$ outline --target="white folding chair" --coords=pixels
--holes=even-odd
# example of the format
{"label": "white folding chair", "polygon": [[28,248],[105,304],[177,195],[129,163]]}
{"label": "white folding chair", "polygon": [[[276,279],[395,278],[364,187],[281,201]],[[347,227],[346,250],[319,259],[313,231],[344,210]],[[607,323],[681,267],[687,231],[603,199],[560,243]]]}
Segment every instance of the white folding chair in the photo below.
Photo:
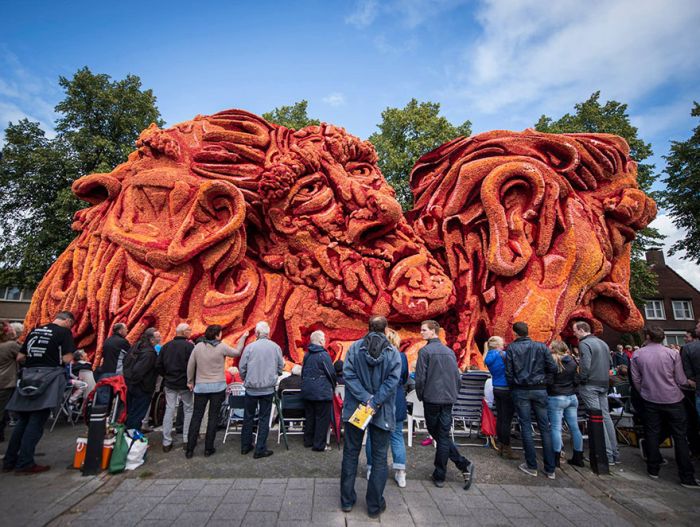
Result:
{"label": "white folding chair", "polygon": [[419,430],[428,431],[425,422],[425,416],[423,404],[418,398],[415,390],[406,395],[407,406],[412,405],[412,409],[407,415],[407,423],[408,429],[407,433],[408,437],[408,446],[411,447],[413,442],[413,438],[414,432]]}

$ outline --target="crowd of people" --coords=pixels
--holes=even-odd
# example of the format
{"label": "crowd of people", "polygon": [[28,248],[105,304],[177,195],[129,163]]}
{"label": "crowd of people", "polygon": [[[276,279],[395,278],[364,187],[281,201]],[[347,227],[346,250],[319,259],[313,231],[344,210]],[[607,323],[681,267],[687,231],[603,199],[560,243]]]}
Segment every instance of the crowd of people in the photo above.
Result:
{"label": "crowd of people", "polygon": [[[250,333],[244,332],[232,348],[222,340],[223,327],[212,324],[193,342],[191,326],[183,322],[176,327],[175,337],[163,345],[157,328],[147,328],[133,346],[127,339],[127,326],[117,322],[102,347],[101,362],[94,372],[97,380],[122,374],[127,388],[127,429],[142,431],[159,383],[166,398],[161,447],[166,454],[173,449],[175,416],[182,405],[182,445],[186,459],[194,457],[201,429],[205,427],[204,456],[213,456],[220,413],[230,385],[240,384],[245,393],[241,435],[241,454],[260,459],[273,455],[267,444],[274,394],[297,388],[304,402],[303,446],[318,452],[327,451],[326,436],[331,425],[336,385],[344,384],[341,420],[344,424],[344,445],[340,479],[342,511],[350,511],[356,503],[355,483],[365,434],[368,481],[366,499],[369,516],[378,517],[386,508],[384,492],[389,473],[387,458],[391,449],[395,483],[404,488],[407,476],[403,425],[407,417],[406,389],[411,381],[424,408],[427,431],[436,445],[432,481],[437,488],[445,485],[449,460],[454,464],[468,490],[475,476],[475,466],[451,439],[453,405],[457,402],[463,377],[454,352],[439,339],[440,324],[428,319],[419,326],[424,343],[411,374],[398,333],[392,330],[383,316],[370,317],[366,336],[350,345],[344,360],[332,361],[323,331],[312,332],[302,364],[294,364],[284,377],[285,362],[281,347],[271,339],[269,323],[260,320],[255,326],[255,340],[245,345]],[[518,468],[534,478],[540,469],[535,448],[533,417],[541,438],[543,474],[555,480],[564,448],[561,423],[566,422],[573,446],[568,464],[584,467],[584,449],[578,414],[579,405],[601,414],[608,466],[620,463],[616,429],[611,418],[608,397],[611,386],[629,385],[634,395],[635,411],[643,423],[648,476],[656,480],[663,462],[659,448],[668,432],[673,440],[681,485],[687,488],[700,488],[694,474],[688,438],[689,417],[686,400],[700,378],[700,324],[686,335],[686,344],[680,351],[663,345],[665,334],[658,326],[645,328],[646,343],[637,349],[619,344],[612,352],[585,321],[575,321],[571,328],[576,340],[575,348],[558,339],[548,345],[531,339],[526,322],[516,322],[512,328],[515,339],[507,344],[501,336],[491,336],[485,344],[484,362],[490,372],[496,421],[496,449],[505,459],[519,459],[511,446],[513,417],[517,416],[525,461]],[[79,380],[80,371],[93,371],[84,351],[75,349],[71,331],[75,318],[70,312],[59,312],[51,323],[35,328],[21,339],[23,328],[0,323],[0,437],[3,441],[8,409],[18,417],[3,462],[3,471],[33,474],[51,468],[34,462],[34,452],[50,413],[71,379],[82,397],[95,386]],[[354,423],[359,410],[372,414],[367,429]],[[17,383],[17,363],[23,363],[21,382]],[[227,358],[237,359],[238,367],[226,367]],[[695,411],[700,413],[700,398],[694,397]]]}

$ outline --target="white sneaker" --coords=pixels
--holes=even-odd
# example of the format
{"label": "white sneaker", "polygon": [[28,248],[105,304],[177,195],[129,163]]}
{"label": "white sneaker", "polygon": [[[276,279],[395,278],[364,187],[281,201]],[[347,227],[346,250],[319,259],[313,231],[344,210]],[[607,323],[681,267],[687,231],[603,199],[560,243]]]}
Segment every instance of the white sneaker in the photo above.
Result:
{"label": "white sneaker", "polygon": [[532,469],[527,466],[528,465],[524,463],[519,466],[520,470],[526,474],[530,476],[535,477],[539,474],[538,473],[537,469]]}
{"label": "white sneaker", "polygon": [[369,480],[371,475],[371,466],[368,466],[367,469],[367,477],[366,475],[367,480]]}
{"label": "white sneaker", "polygon": [[406,471],[402,469],[400,469],[395,471],[395,473],[394,478],[400,488],[405,488],[406,486]]}

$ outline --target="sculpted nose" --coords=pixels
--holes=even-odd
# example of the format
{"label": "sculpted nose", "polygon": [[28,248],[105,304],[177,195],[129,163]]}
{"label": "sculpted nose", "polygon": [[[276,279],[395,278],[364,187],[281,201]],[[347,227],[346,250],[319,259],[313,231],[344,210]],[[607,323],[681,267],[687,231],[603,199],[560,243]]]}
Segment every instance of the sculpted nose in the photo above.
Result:
{"label": "sculpted nose", "polygon": [[392,198],[375,194],[369,196],[366,202],[365,207],[352,212],[348,224],[348,239],[353,243],[364,243],[380,237],[394,230],[399,221],[402,216],[401,206]]}

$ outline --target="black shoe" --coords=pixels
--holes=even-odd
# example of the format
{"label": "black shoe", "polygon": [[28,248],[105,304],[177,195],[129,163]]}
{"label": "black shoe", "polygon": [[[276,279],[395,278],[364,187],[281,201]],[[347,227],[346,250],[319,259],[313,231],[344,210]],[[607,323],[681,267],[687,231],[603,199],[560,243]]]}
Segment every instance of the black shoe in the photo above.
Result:
{"label": "black shoe", "polygon": [[185,456],[187,459],[191,459],[193,457],[194,453],[194,451],[192,450],[186,450],[185,452]]}
{"label": "black shoe", "polygon": [[474,478],[475,470],[475,466],[473,462],[470,462],[467,467],[466,470],[461,473],[464,479],[463,489],[468,491],[472,484]]}
{"label": "black shoe", "polygon": [[273,455],[273,451],[269,450],[265,450],[261,452],[255,452],[253,456],[255,460],[256,459],[264,458]]}
{"label": "black shoe", "polygon": [[173,446],[172,444],[168,445],[163,445],[162,449],[164,453],[168,453],[169,452],[172,450]]}
{"label": "black shoe", "polygon": [[373,519],[379,518],[382,513],[386,510],[386,501],[383,501],[379,511],[375,513],[369,513],[368,511],[368,516]]}
{"label": "black shoe", "polygon": [[434,484],[435,486],[439,488],[443,488],[445,485],[445,481],[443,480],[437,480],[432,476],[431,475],[431,480]]}
{"label": "black shoe", "polygon": [[255,447],[245,447],[247,448],[242,448],[241,453],[242,455],[246,455],[255,449],[253,448]]}
{"label": "black shoe", "polygon": [[208,450],[205,449],[204,456],[207,457],[211,456],[212,455],[217,451],[215,450],[217,449],[213,448]]}
{"label": "black shoe", "polygon": [[342,506],[341,508],[342,512],[346,513],[350,513],[352,511],[353,507],[353,505],[349,505],[351,506]]}
{"label": "black shoe", "polygon": [[13,465],[2,466],[2,472],[5,473],[13,472],[15,470],[15,466]]}
{"label": "black shoe", "polygon": [[573,451],[573,455],[571,459],[567,460],[567,463],[570,465],[579,467],[583,467],[585,466],[583,456],[583,451]]}

